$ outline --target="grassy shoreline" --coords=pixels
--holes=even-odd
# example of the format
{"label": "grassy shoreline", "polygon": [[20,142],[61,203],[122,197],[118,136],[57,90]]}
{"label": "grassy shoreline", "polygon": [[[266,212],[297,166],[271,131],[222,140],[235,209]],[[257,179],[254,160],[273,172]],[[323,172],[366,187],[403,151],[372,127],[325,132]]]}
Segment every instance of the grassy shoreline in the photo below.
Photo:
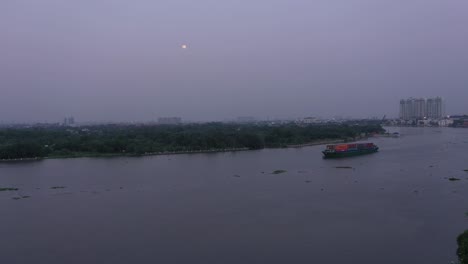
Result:
{"label": "grassy shoreline", "polygon": [[[215,153],[232,152],[247,151],[258,150],[260,149],[238,148],[229,148],[227,149],[217,149],[197,150],[177,151],[155,152],[139,154],[135,153],[73,153],[69,155],[59,155],[43,157],[28,158],[12,159],[0,159],[0,162],[30,161],[37,161],[51,159],[62,159],[85,158],[102,158],[125,157],[134,157],[157,156],[175,155],[184,154],[192,154]],[[307,143],[294,145],[288,145],[281,147],[266,147],[262,149],[265,149],[298,148],[322,145],[343,143],[344,142],[350,142],[346,139],[330,139],[328,140],[319,140]],[[360,140],[360,138],[355,140]]]}
{"label": "grassy shoreline", "polygon": [[235,124],[208,123],[204,124],[191,124],[174,126],[152,125],[141,126],[133,125],[108,125],[81,127],[36,127],[0,129],[0,160],[7,161],[30,160],[58,158],[134,156],[222,152],[274,148],[299,147],[334,143],[338,143],[360,139],[370,134],[383,133],[383,129],[380,125],[370,124],[357,124],[347,125],[337,124],[315,125],[300,125],[293,123],[277,125],[261,124]]}

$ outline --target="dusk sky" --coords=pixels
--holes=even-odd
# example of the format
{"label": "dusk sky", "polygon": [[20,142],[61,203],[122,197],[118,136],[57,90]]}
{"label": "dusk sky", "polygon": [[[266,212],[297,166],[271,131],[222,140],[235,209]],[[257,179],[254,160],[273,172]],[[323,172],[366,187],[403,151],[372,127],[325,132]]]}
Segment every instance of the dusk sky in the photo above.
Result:
{"label": "dusk sky", "polygon": [[0,122],[14,122],[60,121],[63,117],[72,115],[79,121],[150,121],[162,116],[179,116],[186,120],[220,120],[242,116],[262,118],[331,117],[336,115],[357,117],[384,116],[397,117],[399,99],[409,97],[423,97],[442,96],[446,101],[448,114],[468,113],[468,0],[290,0],[286,1],[266,0],[233,1],[203,0],[0,0]]}

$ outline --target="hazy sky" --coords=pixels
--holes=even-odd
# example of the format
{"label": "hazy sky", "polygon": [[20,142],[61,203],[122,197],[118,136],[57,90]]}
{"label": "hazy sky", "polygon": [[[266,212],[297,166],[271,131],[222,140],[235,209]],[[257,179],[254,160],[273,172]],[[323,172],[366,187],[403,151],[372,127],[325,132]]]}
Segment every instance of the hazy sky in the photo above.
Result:
{"label": "hazy sky", "polygon": [[[247,0],[0,0],[0,121],[59,121],[66,115],[74,115],[78,121],[139,121],[155,119],[159,116],[179,116],[191,120],[219,120],[241,116],[253,116],[261,118],[315,116],[328,117],[336,115],[361,117],[374,116],[397,116],[399,99],[412,96],[422,97],[441,96],[446,99],[448,113],[468,113],[468,0],[462,0]],[[180,48],[185,43],[188,49]]]}

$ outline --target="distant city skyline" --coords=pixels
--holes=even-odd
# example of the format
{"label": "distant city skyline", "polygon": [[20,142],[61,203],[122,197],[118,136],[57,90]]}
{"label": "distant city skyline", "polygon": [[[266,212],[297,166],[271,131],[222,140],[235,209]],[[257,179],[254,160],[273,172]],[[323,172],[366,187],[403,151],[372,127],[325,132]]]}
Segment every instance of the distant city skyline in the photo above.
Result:
{"label": "distant city skyline", "polygon": [[0,122],[56,122],[62,120],[64,115],[72,115],[79,121],[149,121],[161,116],[181,116],[184,120],[210,121],[249,115],[259,119],[284,118],[350,116],[357,118],[376,116],[399,117],[396,106],[401,98],[424,95],[428,97],[443,96],[447,103],[447,114],[468,114],[468,76],[466,72],[468,61],[467,1],[449,0],[404,0],[382,1],[369,0],[303,1],[252,0],[248,2],[236,1],[187,0],[131,1],[124,0],[80,1],[34,0],[16,1],[9,0],[0,2],[0,34],[2,41],[0,52]]}

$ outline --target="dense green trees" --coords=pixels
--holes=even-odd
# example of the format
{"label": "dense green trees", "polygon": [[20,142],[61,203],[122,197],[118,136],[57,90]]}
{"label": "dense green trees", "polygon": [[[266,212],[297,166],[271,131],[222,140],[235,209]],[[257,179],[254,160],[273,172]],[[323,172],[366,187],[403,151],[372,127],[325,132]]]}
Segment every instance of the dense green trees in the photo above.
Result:
{"label": "dense green trees", "polygon": [[137,155],[147,153],[173,151],[185,151],[208,150],[238,148],[259,149],[267,147],[283,147],[294,144],[302,144],[323,139],[334,139],[355,137],[361,133],[383,132],[383,129],[378,125],[321,125],[301,126],[294,124],[288,124],[276,126],[262,125],[207,123],[174,126],[164,125],[107,125],[71,128],[67,127],[58,127],[14,128],[0,129],[0,159],[10,159],[40,157],[77,156],[131,154]]}
{"label": "dense green trees", "polygon": [[457,254],[459,258],[460,262],[460,264],[468,264],[468,230],[465,231],[465,232],[458,236],[457,240],[458,246]]}

